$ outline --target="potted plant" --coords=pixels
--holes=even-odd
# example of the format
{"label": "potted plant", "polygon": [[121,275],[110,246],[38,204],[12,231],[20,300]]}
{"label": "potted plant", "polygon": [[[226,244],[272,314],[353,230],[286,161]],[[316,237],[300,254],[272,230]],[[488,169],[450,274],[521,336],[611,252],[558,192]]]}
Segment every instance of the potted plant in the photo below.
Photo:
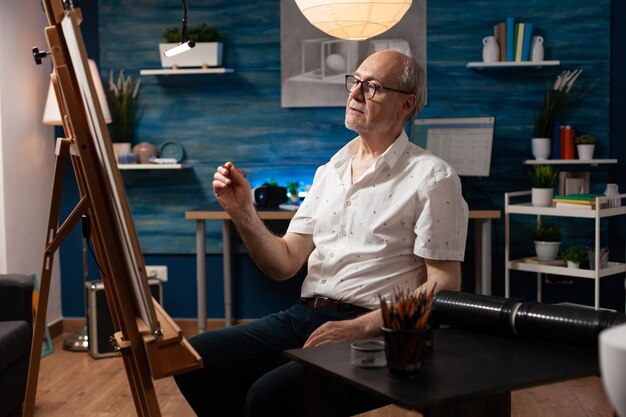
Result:
{"label": "potted plant", "polygon": [[110,70],[109,84],[105,87],[107,100],[110,110],[112,122],[110,125],[111,138],[116,158],[120,155],[127,155],[131,153],[131,143],[133,142],[140,101],[140,95],[139,93],[141,81],[139,78],[135,79],[130,75],[125,77],[123,69],[119,72],[117,77],[114,77],[114,71]]}
{"label": "potted plant", "polygon": [[567,261],[568,267],[573,268],[579,268],[581,263],[587,259],[587,251],[583,248],[576,245],[571,245],[566,250],[561,253],[561,259]]}
{"label": "potted plant", "polygon": [[535,119],[534,126],[534,137],[532,140],[532,148],[533,156],[538,160],[546,160],[550,155],[552,131],[556,116],[564,107],[574,83],[582,72],[582,69],[573,71],[563,71],[558,77],[551,89],[546,81],[546,86],[542,109]]}
{"label": "potted plant", "polygon": [[533,236],[537,258],[544,261],[553,260],[557,258],[561,239],[561,231],[559,227],[553,224],[545,222],[547,223],[537,223],[533,231]]}
{"label": "potted plant", "polygon": [[580,160],[589,160],[593,159],[593,155],[597,139],[594,135],[585,134],[575,137],[575,143],[577,147],[578,156]]}
{"label": "potted plant", "polygon": [[299,202],[299,192],[301,184],[301,181],[297,181],[293,182],[287,182],[287,191],[289,195],[291,202],[295,204]]}
{"label": "potted plant", "polygon": [[534,165],[529,172],[532,187],[531,196],[533,206],[548,207],[552,205],[553,191],[553,187],[559,172],[550,165]]}
{"label": "potted plant", "polygon": [[164,29],[163,36],[164,43],[159,44],[160,55],[162,67],[166,68],[171,67],[200,67],[204,68],[211,67],[218,67],[222,65],[222,60],[223,46],[221,34],[208,23],[189,28],[187,35],[187,40],[195,42],[195,46],[188,51],[169,57],[164,56],[164,52],[179,45],[181,41],[181,30],[177,27],[171,27]]}

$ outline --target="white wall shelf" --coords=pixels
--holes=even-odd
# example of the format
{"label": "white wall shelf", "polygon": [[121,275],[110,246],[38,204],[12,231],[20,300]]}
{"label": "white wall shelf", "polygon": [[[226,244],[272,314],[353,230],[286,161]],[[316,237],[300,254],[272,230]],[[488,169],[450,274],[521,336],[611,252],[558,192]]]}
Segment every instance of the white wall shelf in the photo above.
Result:
{"label": "white wall shelf", "polygon": [[174,69],[170,68],[158,69],[140,69],[140,75],[188,75],[201,74],[199,75],[218,74],[232,73],[235,71],[231,68],[226,68],[221,67],[217,68],[184,68]]}
{"label": "white wall shelf", "polygon": [[525,67],[536,68],[540,68],[550,66],[560,66],[560,60],[551,60],[549,61],[509,61],[487,62],[469,62],[466,64],[466,68],[476,69],[480,70],[485,69],[502,69],[521,68]]}
{"label": "white wall shelf", "polygon": [[615,164],[619,163],[617,159],[593,159],[589,160],[569,159],[556,159],[538,160],[532,159],[534,160],[525,160],[523,163],[527,165],[592,165],[611,164]]}
{"label": "white wall shelf", "polygon": [[[510,271],[515,270],[536,273],[537,300],[541,302],[542,284],[542,274],[550,274],[590,279],[594,280],[594,308],[599,310],[600,290],[600,278],[626,273],[626,263],[608,262],[607,268],[598,268],[600,248],[600,219],[626,214],[626,207],[624,203],[626,199],[626,194],[621,194],[617,196],[622,205],[618,207],[594,209],[563,208],[551,207],[536,207],[527,201],[531,195],[531,191],[505,192],[505,297],[510,297]],[[541,216],[551,216],[577,218],[585,218],[594,220],[594,248],[596,255],[595,263],[596,269],[592,270],[567,267],[538,262],[528,262],[529,258],[510,260],[510,241],[511,237],[510,224],[510,218],[511,214],[530,215],[536,216],[538,222],[541,221]],[[606,205],[611,197],[602,196],[597,198],[596,208]],[[511,203],[511,199],[526,199],[521,203]]]}
{"label": "white wall shelf", "polygon": [[151,164],[153,163],[145,164],[136,163],[134,164],[118,164],[118,169],[121,170],[164,170],[187,169],[193,166],[190,164],[180,164],[182,163],[174,164]]}

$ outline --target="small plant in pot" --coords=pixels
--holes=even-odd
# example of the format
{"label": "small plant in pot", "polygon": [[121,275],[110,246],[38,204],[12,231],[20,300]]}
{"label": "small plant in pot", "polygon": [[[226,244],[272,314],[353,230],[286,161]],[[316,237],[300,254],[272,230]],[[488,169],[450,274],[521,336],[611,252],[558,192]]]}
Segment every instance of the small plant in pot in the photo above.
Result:
{"label": "small plant in pot", "polygon": [[571,245],[566,250],[561,253],[561,259],[567,261],[568,267],[573,268],[579,268],[581,263],[587,260],[587,251],[583,248],[576,245]]}
{"label": "small plant in pot", "polygon": [[296,181],[292,182],[287,182],[287,186],[286,186],[291,202],[295,204],[299,202],[299,192],[301,185],[301,181]]}
{"label": "small plant in pot", "polygon": [[182,40],[181,30],[177,27],[169,27],[164,29],[163,36],[164,43],[159,44],[161,63],[163,68],[172,67],[200,67],[204,68],[213,67],[218,67],[222,65],[223,44],[220,32],[207,23],[189,28],[185,41],[192,41],[195,45],[193,48],[183,53],[168,57],[164,56],[164,52],[177,46]]}
{"label": "small plant in pot", "polygon": [[531,179],[532,191],[531,197],[533,206],[548,207],[552,205],[553,191],[554,184],[559,172],[550,165],[534,165],[528,173]]}
{"label": "small plant in pot", "polygon": [[561,231],[559,227],[551,223],[537,223],[533,231],[533,236],[537,258],[544,261],[553,260],[557,257],[561,240]]}
{"label": "small plant in pot", "polygon": [[115,78],[113,70],[110,70],[109,83],[105,87],[105,91],[112,118],[112,122],[110,126],[111,139],[116,156],[119,160],[120,155],[130,155],[137,121],[139,117],[140,99],[140,91],[141,79],[133,79],[131,75],[125,76],[122,69]]}
{"label": "small plant in pot", "polygon": [[577,147],[578,156],[580,160],[589,160],[593,159],[593,157],[596,141],[597,143],[597,139],[594,135],[585,134],[575,137],[575,143]]}

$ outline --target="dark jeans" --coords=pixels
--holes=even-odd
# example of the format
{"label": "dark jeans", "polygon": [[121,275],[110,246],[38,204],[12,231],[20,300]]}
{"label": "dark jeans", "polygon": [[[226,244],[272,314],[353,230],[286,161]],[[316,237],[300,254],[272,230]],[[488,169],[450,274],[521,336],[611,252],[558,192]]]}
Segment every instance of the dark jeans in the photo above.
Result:
{"label": "dark jeans", "polygon": [[204,333],[189,340],[205,363],[203,369],[175,377],[178,387],[198,416],[226,417],[231,416],[283,416],[295,417],[303,414],[303,395],[304,369],[300,364],[286,360],[283,355],[283,350],[301,347],[313,331],[326,321],[351,319],[357,316],[354,312],[338,312],[313,309],[302,304],[297,304],[284,311],[264,317],[253,322]]}

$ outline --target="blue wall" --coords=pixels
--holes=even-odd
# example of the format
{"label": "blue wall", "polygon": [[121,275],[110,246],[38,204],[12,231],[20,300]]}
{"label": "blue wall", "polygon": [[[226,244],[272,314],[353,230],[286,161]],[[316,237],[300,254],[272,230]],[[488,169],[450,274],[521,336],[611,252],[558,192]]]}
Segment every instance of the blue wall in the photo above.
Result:
{"label": "blue wall", "polygon": [[[233,74],[205,76],[142,77],[143,111],[136,138],[158,144],[173,138],[183,143],[191,170],[123,172],[124,180],[147,264],[164,264],[170,267],[170,280],[165,287],[165,307],[173,317],[195,317],[195,223],[184,220],[184,211],[214,200],[210,187],[215,166],[229,159],[244,167],[253,186],[271,177],[280,181],[299,180],[310,184],[315,169],[354,135],[343,127],[343,108],[286,109],[280,107],[280,25],[278,0],[265,0],[261,7],[244,0],[194,0],[190,6],[191,25],[209,20],[222,33],[225,44],[224,66],[235,69]],[[497,121],[491,177],[467,180],[467,187],[488,200],[494,207],[503,208],[503,192],[526,189],[530,186],[521,160],[529,158],[533,119],[541,104],[546,80],[552,82],[562,69],[585,68],[575,90],[582,96],[561,117],[579,131],[599,136],[598,157],[618,157],[610,149],[609,125],[611,1],[603,0],[591,4],[573,0],[551,1],[539,0],[494,2],[439,0],[427,4],[428,105],[422,116],[495,116]],[[105,82],[111,69],[139,76],[139,69],[160,67],[157,45],[164,27],[177,25],[182,15],[179,1],[100,0],[98,6],[99,65]],[[507,16],[532,23],[547,42],[546,59],[561,59],[561,67],[538,70],[477,71],[465,69],[466,62],[481,60],[482,37],[492,33],[492,26]],[[290,303],[298,293],[298,282],[282,284],[265,280],[244,254],[238,254],[236,264],[235,317],[255,317]],[[62,251],[64,316],[82,316],[82,303],[79,243],[69,244]],[[207,222],[209,317],[223,317],[221,293],[221,222]],[[590,305],[593,297],[587,283],[576,283],[568,287],[545,289],[546,301],[559,301],[564,297]],[[494,293],[502,294],[503,222],[498,222],[494,232]],[[623,291],[612,291],[620,282],[603,281],[602,304],[623,309]],[[534,279],[514,274],[514,294],[534,297]],[[568,239],[588,245],[592,243],[577,223],[563,223]],[[603,191],[607,178],[607,169],[592,170],[593,191]],[[464,288],[471,288],[473,248],[468,244],[468,265]],[[526,219],[513,222],[525,242]],[[524,242],[513,249],[526,257],[531,249]]]}

